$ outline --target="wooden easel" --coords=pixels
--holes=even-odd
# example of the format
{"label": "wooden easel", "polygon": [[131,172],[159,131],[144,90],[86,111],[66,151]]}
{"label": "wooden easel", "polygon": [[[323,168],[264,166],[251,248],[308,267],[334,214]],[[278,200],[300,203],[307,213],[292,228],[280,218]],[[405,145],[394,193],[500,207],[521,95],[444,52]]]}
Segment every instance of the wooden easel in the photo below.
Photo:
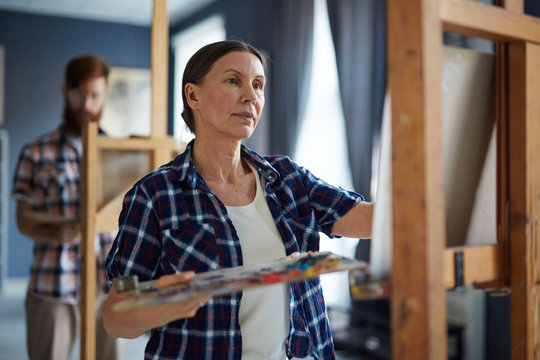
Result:
{"label": "wooden easel", "polygon": [[[534,97],[540,95],[540,20],[523,14],[523,0],[507,0],[499,7],[461,0],[388,0],[388,74],[392,100],[393,186],[393,234],[392,301],[393,353],[395,359],[446,359],[446,311],[445,290],[454,287],[456,283],[473,284],[478,287],[509,287],[511,291],[512,354],[514,359],[540,359],[540,337],[540,233],[538,226],[540,211],[540,106]],[[442,37],[443,30],[497,41],[498,180],[498,239],[495,245],[445,249],[445,224],[441,143],[440,84]],[[165,0],[155,0],[152,30],[152,136],[145,140],[115,140],[98,138],[96,124],[89,124],[84,133],[83,186],[83,261],[81,265],[81,359],[95,359],[95,325],[94,321],[95,263],[93,240],[96,232],[115,229],[118,207],[112,202],[98,210],[95,200],[96,182],[91,181],[97,172],[98,150],[103,148],[147,150],[152,153],[151,168],[167,161],[175,142],[166,137],[167,59],[168,25]],[[460,253],[464,262],[456,268],[456,259]]]}
{"label": "wooden easel", "polygon": [[168,36],[169,30],[166,0],[154,0],[151,40],[151,134],[149,138],[141,139],[112,139],[98,136],[98,128],[96,123],[87,123],[83,130],[83,145],[84,149],[81,172],[82,188],[81,214],[82,232],[81,292],[80,296],[81,318],[81,349],[80,358],[84,360],[96,360],[95,315],[96,273],[96,258],[94,250],[94,240],[96,233],[118,230],[118,218],[121,208],[122,199],[127,189],[105,204],[98,204],[97,197],[100,192],[98,179],[101,150],[112,150],[145,151],[149,153],[149,171],[154,169],[171,160],[172,155],[177,149],[176,143],[167,133]]}
{"label": "wooden easel", "polygon": [[[538,225],[540,214],[540,108],[537,99],[540,94],[540,20],[523,14],[523,0],[506,0],[498,7],[464,0],[388,0],[388,72],[392,106],[393,187],[392,192],[393,211],[392,320],[392,346],[394,359],[443,359],[447,358],[446,309],[445,290],[463,284],[472,284],[478,288],[509,288],[511,292],[511,359],[540,359],[540,230]],[[493,245],[445,249],[445,212],[443,186],[441,116],[441,62],[443,30],[496,41],[496,87],[496,101],[498,141],[497,198],[497,243]]]}

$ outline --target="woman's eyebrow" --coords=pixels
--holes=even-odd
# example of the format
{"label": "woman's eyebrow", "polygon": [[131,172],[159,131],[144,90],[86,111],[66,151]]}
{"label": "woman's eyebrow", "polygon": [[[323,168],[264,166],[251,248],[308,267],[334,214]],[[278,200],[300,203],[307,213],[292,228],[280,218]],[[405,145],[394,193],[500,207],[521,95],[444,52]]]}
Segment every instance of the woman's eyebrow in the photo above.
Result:
{"label": "woman's eyebrow", "polygon": [[222,72],[224,73],[231,72],[235,73],[239,75],[241,75],[243,74],[239,71],[233,68],[229,68],[227,69],[226,69]]}
{"label": "woman's eyebrow", "polygon": [[[225,74],[229,72],[232,72],[240,76],[244,75],[243,74],[242,72],[237,70],[233,68],[228,68],[223,71],[223,74]],[[266,79],[265,75],[263,74],[259,74],[255,76],[255,78],[259,78]]]}

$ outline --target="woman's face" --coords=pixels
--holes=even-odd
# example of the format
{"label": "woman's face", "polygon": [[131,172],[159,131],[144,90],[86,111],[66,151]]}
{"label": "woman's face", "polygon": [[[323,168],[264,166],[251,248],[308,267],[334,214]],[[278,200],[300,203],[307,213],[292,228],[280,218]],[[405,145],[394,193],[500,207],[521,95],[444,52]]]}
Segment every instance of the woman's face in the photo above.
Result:
{"label": "woman's face", "polygon": [[202,85],[187,84],[185,89],[188,102],[193,110],[196,127],[196,136],[226,137],[235,140],[247,138],[253,133],[263,109],[265,100],[264,95],[265,76],[263,67],[260,61],[255,55],[248,52],[235,51],[229,53],[218,59],[203,80]]}

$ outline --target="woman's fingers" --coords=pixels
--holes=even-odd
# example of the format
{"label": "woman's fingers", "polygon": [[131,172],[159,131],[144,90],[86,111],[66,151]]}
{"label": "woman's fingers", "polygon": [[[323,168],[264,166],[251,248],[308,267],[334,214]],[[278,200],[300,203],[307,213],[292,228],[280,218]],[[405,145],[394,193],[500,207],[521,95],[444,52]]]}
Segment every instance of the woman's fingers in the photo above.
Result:
{"label": "woman's fingers", "polygon": [[[175,317],[193,317],[201,307],[206,305],[206,304],[212,297],[208,295],[194,297],[196,298],[183,300],[172,304],[161,305],[162,309],[167,308],[167,311],[171,313]],[[190,271],[180,273],[161,276],[152,287],[157,288],[163,288],[188,283],[195,277],[195,272]]]}
{"label": "woman's fingers", "polygon": [[176,274],[164,275],[159,278],[153,286],[155,288],[162,288],[170,286],[178,285],[184,283],[190,282],[194,277],[195,273],[191,271],[179,273]]}
{"label": "woman's fingers", "polygon": [[191,317],[195,316],[195,315],[201,307],[205,306],[210,299],[212,297],[208,296],[204,296],[202,297],[198,297],[188,300],[182,301],[184,302],[179,303],[180,308],[182,309],[178,309],[180,313],[183,312],[186,314],[186,317]]}

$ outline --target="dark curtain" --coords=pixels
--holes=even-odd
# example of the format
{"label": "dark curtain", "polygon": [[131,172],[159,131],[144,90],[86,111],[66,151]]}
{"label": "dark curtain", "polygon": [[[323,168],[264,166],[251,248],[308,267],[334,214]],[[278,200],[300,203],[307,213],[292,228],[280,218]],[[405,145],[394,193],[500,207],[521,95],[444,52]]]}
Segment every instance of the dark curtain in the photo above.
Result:
{"label": "dark curtain", "polygon": [[274,38],[270,64],[271,90],[266,106],[271,105],[270,112],[270,144],[269,152],[273,154],[280,154],[292,156],[295,150],[301,120],[307,103],[312,63],[313,33],[313,19],[314,9],[313,0],[278,0],[277,13],[274,17],[276,22]]}
{"label": "dark curtain", "polygon": [[335,48],[341,98],[345,120],[348,156],[355,190],[364,195],[367,200],[371,200],[370,187],[372,171],[372,158],[374,139],[378,139],[381,124],[382,112],[386,87],[386,0],[327,0],[330,25]]}

